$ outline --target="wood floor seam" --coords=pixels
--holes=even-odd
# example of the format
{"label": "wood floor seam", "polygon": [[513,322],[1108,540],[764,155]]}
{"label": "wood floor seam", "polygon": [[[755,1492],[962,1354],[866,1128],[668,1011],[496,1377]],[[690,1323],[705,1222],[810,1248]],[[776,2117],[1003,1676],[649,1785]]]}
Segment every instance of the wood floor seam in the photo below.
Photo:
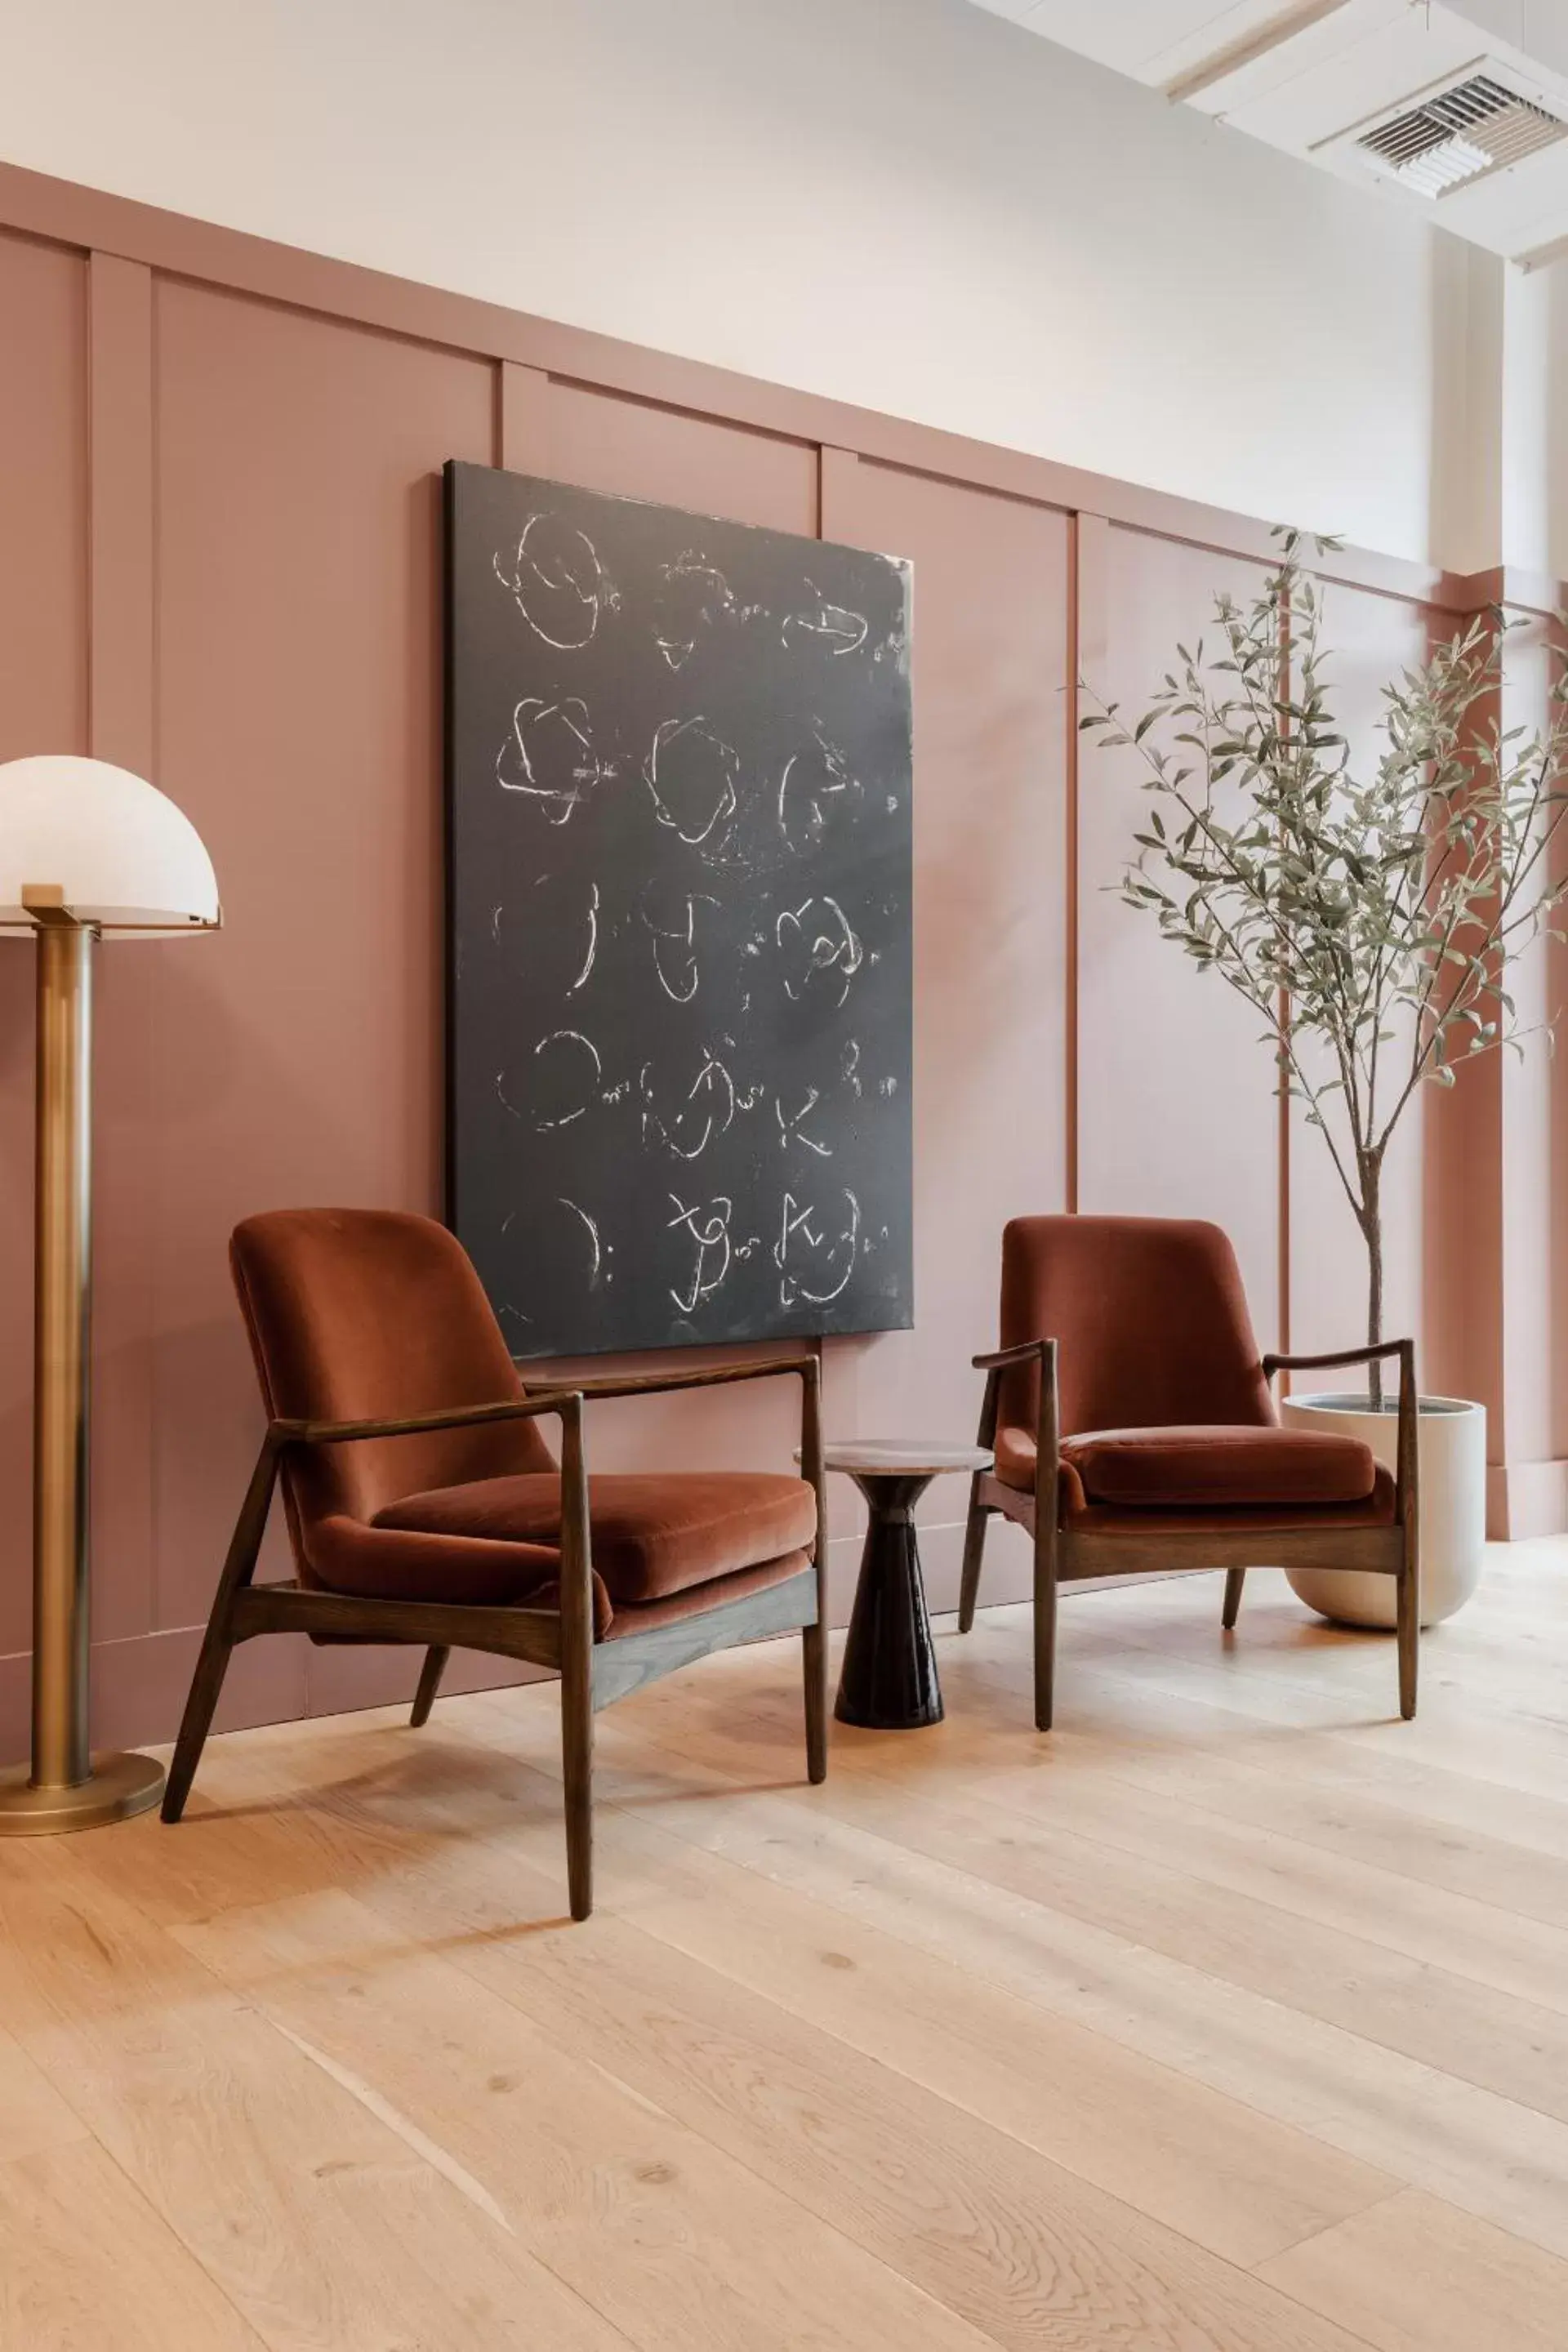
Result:
{"label": "wood floor seam", "polygon": [[[261,2350],[267,2340],[255,2328],[222,2283],[195,2252],[176,2234],[112,2147],[89,2129],[85,2140],[67,2145],[90,2147],[97,2158],[109,2166],[154,2235],[165,2239],[181,2261],[190,2262],[218,2302],[232,2316],[236,2329],[243,2331],[243,2345]],[[36,2157],[15,2158],[0,2166],[0,2181],[8,2173],[37,2161]],[[14,2347],[0,2336],[0,2352],[35,2352],[35,2347],[17,2340]],[[210,2352],[210,2347],[191,2340],[190,2352]],[[0,2241],[3,2237],[5,2197],[0,2193]],[[107,2352],[109,2339],[102,2339]]]}
{"label": "wood floor seam", "polygon": [[1257,2275],[1263,2275],[1272,2264],[1280,2263],[1344,2227],[1347,2221],[1361,2221],[1385,2206],[1394,2204],[1401,2198],[1415,2192],[1413,2183],[1396,2179],[1384,2193],[1372,2199],[1353,2213],[1309,2231],[1289,2245],[1261,2256],[1248,2266]]}
{"label": "wood floor seam", "polygon": [[[1410,1872],[1385,1872],[1404,1884],[1484,1914],[1496,1912],[1563,1937],[1564,1971],[1562,2008],[1568,2014],[1568,1930],[1531,1914],[1446,1889]],[[1118,1839],[1068,1823],[1050,1822],[1051,1832],[1091,1848],[1101,1845],[1141,1861],[1150,1861],[1135,1839]],[[1446,1963],[1434,1963],[1401,1944],[1365,1930],[1359,1939],[1424,1966],[1447,1965],[1449,1972],[1493,1990],[1508,1992],[1485,1976]],[[1026,1820],[1036,1818],[1031,1809],[982,1786],[967,1785],[958,1793],[958,1801]],[[1248,1890],[1241,1898],[1291,1920],[1308,1916],[1275,1896]],[[1332,1853],[1332,1849],[1280,1830],[1268,1832],[1271,1843],[1282,1848],[1298,1846],[1309,1853]],[[1218,1808],[1194,1802],[1189,1811],[1228,1830],[1235,1825]],[[1106,1776],[1144,1797],[1149,1792],[1132,1777],[1110,1771]],[[1226,1893],[1237,1893],[1223,1877],[1191,1873],[1207,1885]],[[1179,1865],[1155,1863],[1152,1866],[1169,1868],[1180,1875]],[[858,1768],[878,1777],[875,1763]]]}

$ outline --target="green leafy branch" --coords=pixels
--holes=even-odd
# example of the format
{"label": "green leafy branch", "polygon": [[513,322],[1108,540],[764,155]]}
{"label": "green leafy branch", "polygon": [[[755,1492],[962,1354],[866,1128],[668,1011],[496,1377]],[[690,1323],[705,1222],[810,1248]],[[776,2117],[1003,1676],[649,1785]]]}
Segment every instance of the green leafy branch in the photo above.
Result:
{"label": "green leafy branch", "polygon": [[[1502,727],[1503,654],[1510,624],[1499,610],[1482,615],[1384,688],[1374,759],[1359,761],[1331,705],[1322,590],[1305,564],[1302,534],[1283,531],[1280,562],[1249,605],[1217,597],[1212,646],[1178,646],[1176,665],[1135,721],[1097,698],[1079,724],[1105,748],[1138,755],[1150,804],[1119,890],[1204,970],[1215,971],[1260,1015],[1285,1084],[1321,1134],[1368,1249],[1368,1338],[1382,1339],[1382,1173],[1391,1138],[1419,1086],[1454,1084],[1458,1065],[1524,1035],[1506,979],[1510,961],[1545,929],[1568,889],[1552,851],[1568,806],[1568,719],[1560,668],[1544,736]],[[1314,558],[1337,543],[1310,541]]]}

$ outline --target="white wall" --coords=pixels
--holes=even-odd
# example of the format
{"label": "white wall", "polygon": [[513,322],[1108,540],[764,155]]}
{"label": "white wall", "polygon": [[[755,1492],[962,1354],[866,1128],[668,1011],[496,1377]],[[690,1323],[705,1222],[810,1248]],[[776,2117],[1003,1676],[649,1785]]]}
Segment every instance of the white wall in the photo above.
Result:
{"label": "white wall", "polygon": [[1568,578],[1568,259],[1527,274],[1510,270],[1506,281],[1501,446],[1501,539],[1504,560],[1531,571]]}
{"label": "white wall", "polygon": [[1485,31],[1511,44],[1524,54],[1560,71],[1568,71],[1568,26],[1561,0],[1447,0],[1447,5]]}
{"label": "white wall", "polygon": [[1468,430],[1435,402],[1439,232],[957,0],[0,0],[0,157],[378,268],[1224,505],[1335,530],[1390,552],[1449,560],[1432,463],[1466,465]]}
{"label": "white wall", "polygon": [[1503,355],[1508,326],[1508,280],[1520,275],[1491,251],[1439,234],[1436,256],[1433,424],[1430,443],[1431,502],[1429,544],[1437,560],[1458,573],[1480,572],[1501,561],[1505,495],[1502,436],[1511,418],[1505,397]]}

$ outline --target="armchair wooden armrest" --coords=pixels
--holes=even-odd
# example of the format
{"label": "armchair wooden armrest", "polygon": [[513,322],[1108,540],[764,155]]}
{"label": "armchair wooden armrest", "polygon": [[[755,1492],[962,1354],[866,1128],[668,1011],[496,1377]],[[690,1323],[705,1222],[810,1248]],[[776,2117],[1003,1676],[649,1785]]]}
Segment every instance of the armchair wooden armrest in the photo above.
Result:
{"label": "armchair wooden armrest", "polygon": [[1264,1355],[1262,1364],[1266,1379],[1269,1380],[1278,1370],[1324,1370],[1367,1363],[1397,1356],[1401,1359],[1402,1371],[1414,1369],[1414,1340],[1404,1339],[1353,1349],[1310,1355],[1270,1352]]}
{"label": "armchair wooden armrest", "polygon": [[419,1415],[358,1421],[333,1422],[275,1419],[268,1424],[268,1438],[276,1446],[353,1442],[522,1419],[558,1412],[567,1419],[567,1408],[574,1402],[580,1409],[583,1392],[579,1387],[564,1387],[494,1403],[447,1409]]}
{"label": "armchair wooden armrest", "polygon": [[569,1386],[590,1398],[605,1398],[719,1385],[784,1374],[800,1376],[809,1382],[819,1375],[818,1360],[815,1354],[688,1369],[572,1379]]}
{"label": "armchair wooden armrest", "polygon": [[1043,1358],[1055,1343],[1051,1339],[1041,1339],[1028,1341],[1000,1350],[974,1356],[972,1360],[973,1368],[991,1371],[997,1371],[1036,1358]]}

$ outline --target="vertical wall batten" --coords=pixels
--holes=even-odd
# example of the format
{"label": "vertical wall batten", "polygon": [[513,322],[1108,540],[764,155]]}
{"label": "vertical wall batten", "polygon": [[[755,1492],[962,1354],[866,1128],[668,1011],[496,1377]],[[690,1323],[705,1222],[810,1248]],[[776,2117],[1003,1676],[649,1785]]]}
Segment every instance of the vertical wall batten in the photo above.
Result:
{"label": "vertical wall batten", "polygon": [[[1292,1098],[1289,1072],[1282,1066],[1277,1070],[1279,1183],[1278,1236],[1278,1324],[1273,1347],[1282,1353],[1292,1350],[1291,1202]],[[1278,692],[1288,711],[1293,685],[1293,652],[1290,609],[1284,597],[1280,598],[1281,641]],[[1281,991],[1279,1011],[1280,1042],[1285,1038],[1289,1013],[1289,998]],[[1279,1376],[1280,1392],[1289,1394],[1293,1381],[1288,1370]],[[1288,714],[1283,720],[1282,734],[1289,740],[1289,722]]]}
{"label": "vertical wall batten", "polygon": [[142,264],[96,251],[89,258],[89,731],[92,754],[150,776],[155,763],[153,655],[153,306],[152,271]]}
{"label": "vertical wall batten", "polygon": [[1079,511],[1070,517],[1065,710],[1064,874],[1065,1018],[1064,1200],[1069,1213],[1079,1207],[1080,1115],[1080,864],[1081,719],[1086,709],[1083,688],[1093,671],[1103,667],[1107,648],[1106,551],[1109,525],[1103,517]]}
{"label": "vertical wall batten", "polygon": [[[169,949],[146,941],[100,948],[93,1083],[97,1115],[93,1312],[93,1475],[95,1637],[101,1643],[152,1633],[161,1627],[155,1431],[159,1406],[155,1265],[145,1243],[154,1216],[159,1158],[146,1144],[138,1075],[158,1055],[163,987]],[[154,287],[148,265],[96,250],[88,257],[88,742],[92,754],[157,782],[154,657]]]}
{"label": "vertical wall batten", "polygon": [[545,371],[504,361],[500,365],[500,404],[498,464],[510,470],[544,474],[550,473],[548,413],[550,377]]}
{"label": "vertical wall batten", "polygon": [[[824,1431],[827,1437],[860,1431],[859,1375],[864,1343],[852,1339],[819,1341]],[[816,536],[828,541],[852,537],[858,457],[854,451],[823,443],[816,454]],[[837,1478],[828,1482],[830,1520],[827,1570],[830,1588],[840,1599],[851,1590],[863,1519],[859,1499],[844,1478]]]}

